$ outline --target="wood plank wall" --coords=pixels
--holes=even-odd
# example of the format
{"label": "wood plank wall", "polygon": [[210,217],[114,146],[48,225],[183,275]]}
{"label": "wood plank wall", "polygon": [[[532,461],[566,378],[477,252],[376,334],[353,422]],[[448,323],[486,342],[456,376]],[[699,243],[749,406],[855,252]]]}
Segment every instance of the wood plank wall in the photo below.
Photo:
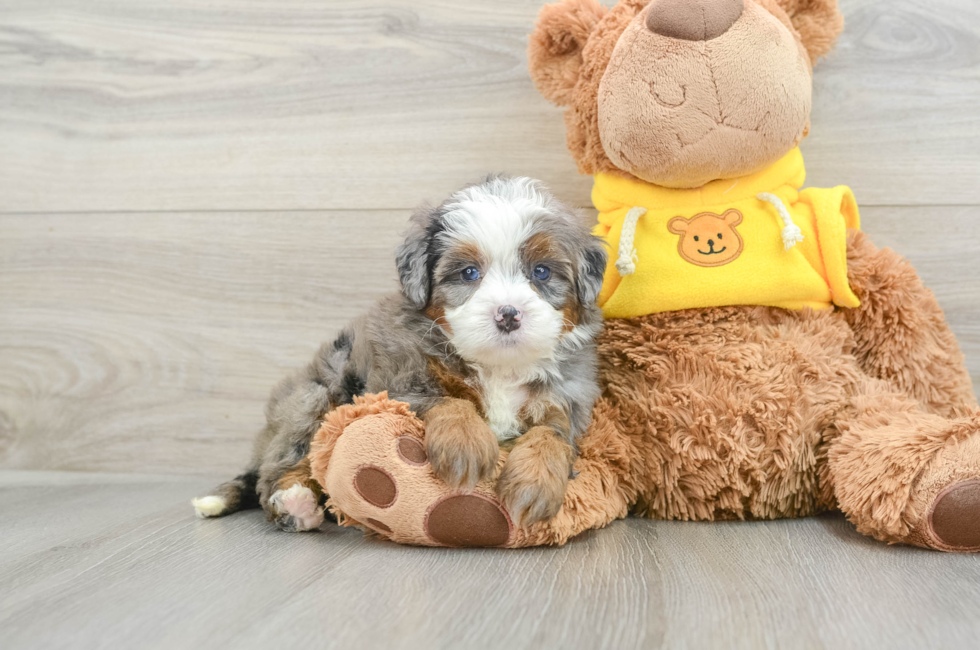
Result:
{"label": "wood plank wall", "polygon": [[[269,388],[288,369],[305,363],[318,344],[395,284],[392,252],[411,209],[494,170],[540,177],[571,202],[587,206],[590,180],[578,175],[565,149],[561,113],[538,96],[528,79],[524,49],[540,0],[172,0],[0,0],[0,467],[173,473],[233,472],[243,464]],[[968,357],[974,380],[980,382],[980,5],[973,0],[840,0],[848,25],[835,52],[815,70],[815,109],[811,134],[804,144],[812,185],[851,184],[859,198],[866,232],[909,257],[939,297]]]}

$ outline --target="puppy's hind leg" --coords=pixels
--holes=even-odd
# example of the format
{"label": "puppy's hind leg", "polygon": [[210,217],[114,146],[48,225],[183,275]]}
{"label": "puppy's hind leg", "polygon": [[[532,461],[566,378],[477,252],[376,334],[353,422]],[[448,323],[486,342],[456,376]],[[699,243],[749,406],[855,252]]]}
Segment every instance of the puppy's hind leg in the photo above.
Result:
{"label": "puppy's hind leg", "polygon": [[305,458],[277,481],[277,489],[269,499],[266,510],[279,529],[288,532],[300,532],[318,529],[325,519],[324,494],[319,484],[312,478],[309,459]]}
{"label": "puppy's hind leg", "polygon": [[334,406],[353,402],[353,397],[363,392],[367,372],[363,362],[359,363],[356,331],[350,328],[341,333],[336,340],[321,347],[313,361],[305,370],[281,383],[274,392],[267,409],[269,440],[263,449],[257,490],[261,505],[280,530],[294,532],[317,529],[325,518],[324,505],[326,499],[318,483],[312,478],[309,461],[305,459],[312,438],[320,426],[323,415]]}
{"label": "puppy's hind leg", "polygon": [[192,504],[198,517],[203,518],[221,517],[242,510],[260,507],[256,487],[258,476],[258,469],[252,469],[214,488],[208,495],[193,499]]}

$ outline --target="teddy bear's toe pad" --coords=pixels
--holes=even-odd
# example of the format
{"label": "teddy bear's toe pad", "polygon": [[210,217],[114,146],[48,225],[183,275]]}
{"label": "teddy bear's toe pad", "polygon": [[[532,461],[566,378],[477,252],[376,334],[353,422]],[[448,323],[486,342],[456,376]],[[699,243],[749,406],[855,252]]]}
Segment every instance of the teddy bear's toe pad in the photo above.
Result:
{"label": "teddy bear's toe pad", "polygon": [[376,466],[367,466],[359,469],[354,477],[354,487],[364,500],[371,504],[380,508],[386,508],[393,504],[397,496],[397,488],[394,480],[388,472]]}
{"label": "teddy bear's toe pad", "polygon": [[425,465],[428,461],[426,449],[420,440],[407,436],[400,436],[397,441],[397,447],[398,453],[402,460],[411,465],[420,466]]}
{"label": "teddy bear's toe pad", "polygon": [[372,518],[367,518],[366,523],[374,529],[376,530],[390,535],[393,532],[392,529],[382,522]]}
{"label": "teddy bear's toe pad", "polygon": [[426,515],[424,527],[427,534],[436,542],[443,545],[457,547],[488,547],[505,545],[510,539],[513,525],[497,503],[483,496],[472,494],[459,494],[445,497],[433,505]]}
{"label": "teddy bear's toe pad", "polygon": [[972,479],[955,483],[943,490],[935,500],[929,519],[930,527],[933,535],[951,550],[966,551],[980,550],[980,479]]}

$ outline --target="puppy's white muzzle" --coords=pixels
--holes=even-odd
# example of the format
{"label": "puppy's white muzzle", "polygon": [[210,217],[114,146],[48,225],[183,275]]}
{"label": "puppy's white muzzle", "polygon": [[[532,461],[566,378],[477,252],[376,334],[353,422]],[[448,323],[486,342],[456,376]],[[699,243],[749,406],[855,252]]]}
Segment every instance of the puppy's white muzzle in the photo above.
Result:
{"label": "puppy's white muzzle", "polygon": [[534,362],[553,356],[562,328],[562,315],[536,293],[525,277],[506,277],[502,274],[490,272],[480,286],[465,304],[446,311],[446,318],[452,329],[452,342],[461,355],[468,360],[491,365],[511,365]]}

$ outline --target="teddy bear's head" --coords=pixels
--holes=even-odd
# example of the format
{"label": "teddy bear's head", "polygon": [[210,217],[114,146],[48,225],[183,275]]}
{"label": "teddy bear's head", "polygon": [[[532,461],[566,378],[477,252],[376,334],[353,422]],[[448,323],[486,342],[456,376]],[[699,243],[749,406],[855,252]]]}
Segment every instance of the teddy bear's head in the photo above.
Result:
{"label": "teddy bear's head", "polygon": [[609,10],[595,0],[566,0],[543,7],[529,45],[529,70],[538,90],[547,98],[565,108],[568,145],[582,173],[625,173],[651,183],[674,188],[698,187],[712,180],[737,177],[758,171],[778,160],[801,141],[809,129],[813,62],[829,51],[844,22],[834,0],[622,0]]}

